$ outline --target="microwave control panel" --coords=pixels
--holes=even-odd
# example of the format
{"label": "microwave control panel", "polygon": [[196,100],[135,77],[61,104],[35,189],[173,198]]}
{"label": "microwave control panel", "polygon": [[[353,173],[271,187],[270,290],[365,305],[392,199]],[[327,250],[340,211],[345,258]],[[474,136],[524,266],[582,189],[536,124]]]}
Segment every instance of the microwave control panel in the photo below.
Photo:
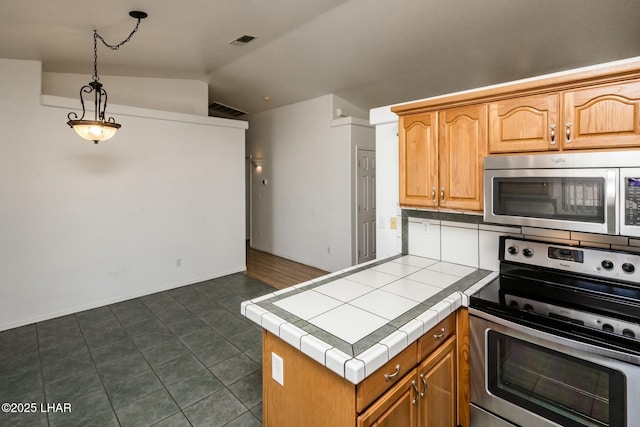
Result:
{"label": "microwave control panel", "polygon": [[624,180],[625,202],[624,208],[625,210],[625,225],[640,226],[640,177],[625,177]]}

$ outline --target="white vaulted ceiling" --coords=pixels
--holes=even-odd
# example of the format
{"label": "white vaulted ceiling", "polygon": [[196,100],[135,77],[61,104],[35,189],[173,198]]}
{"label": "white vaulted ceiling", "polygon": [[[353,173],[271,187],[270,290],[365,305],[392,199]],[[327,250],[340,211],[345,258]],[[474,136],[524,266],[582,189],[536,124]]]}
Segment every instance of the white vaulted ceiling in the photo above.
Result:
{"label": "white vaulted ceiling", "polygon": [[[42,60],[43,71],[92,75],[94,27],[108,42],[117,43],[129,34],[136,22],[127,15],[130,10],[142,10],[149,14],[132,41],[115,53],[99,46],[99,73],[106,75],[198,79],[208,83],[210,99],[252,113],[331,93],[338,95],[365,109],[640,55],[640,0],[184,0],[114,0],[99,2],[83,0],[2,0],[0,4],[0,58]],[[255,36],[255,40],[245,46],[229,45],[230,41],[245,34]],[[263,96],[269,96],[272,102],[264,103]]]}

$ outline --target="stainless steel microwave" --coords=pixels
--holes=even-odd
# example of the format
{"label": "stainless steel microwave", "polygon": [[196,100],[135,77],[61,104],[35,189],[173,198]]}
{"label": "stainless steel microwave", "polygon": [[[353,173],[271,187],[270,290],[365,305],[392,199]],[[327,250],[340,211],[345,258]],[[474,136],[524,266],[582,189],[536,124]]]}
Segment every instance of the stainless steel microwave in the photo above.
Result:
{"label": "stainless steel microwave", "polygon": [[487,157],[484,163],[484,218],[486,222],[605,234],[640,237],[640,151],[622,151],[620,152],[551,154]]}

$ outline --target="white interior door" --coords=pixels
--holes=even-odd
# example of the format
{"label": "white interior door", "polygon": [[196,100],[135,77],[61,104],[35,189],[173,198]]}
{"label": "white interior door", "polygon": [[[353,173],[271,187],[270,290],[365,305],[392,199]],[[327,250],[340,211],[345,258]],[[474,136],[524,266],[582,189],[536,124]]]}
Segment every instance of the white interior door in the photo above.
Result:
{"label": "white interior door", "polygon": [[376,167],[375,151],[357,148],[357,179],[356,186],[357,210],[356,226],[357,260],[357,264],[377,258],[376,257]]}

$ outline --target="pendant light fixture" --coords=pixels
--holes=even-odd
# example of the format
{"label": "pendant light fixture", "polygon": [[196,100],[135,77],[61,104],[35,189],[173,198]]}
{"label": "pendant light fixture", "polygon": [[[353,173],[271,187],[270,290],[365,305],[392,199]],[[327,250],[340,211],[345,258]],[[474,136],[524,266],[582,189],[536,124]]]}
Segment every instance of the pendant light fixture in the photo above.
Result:
{"label": "pendant light fixture", "polygon": [[[118,44],[114,45],[108,44],[94,29],[94,73],[91,82],[84,86],[80,90],[80,98],[82,109],[82,116],[78,119],[76,112],[70,112],[67,116],[69,120],[67,124],[76,131],[79,136],[96,144],[101,141],[107,140],[114,136],[116,132],[122,125],[116,123],[113,117],[106,118],[105,114],[107,105],[107,93],[100,82],[97,69],[97,44],[98,38],[106,46],[113,50],[117,50],[123,45],[128,42],[137,31],[141,20],[147,17],[147,13],[139,11],[132,11],[128,14],[137,20],[136,26],[126,39]],[[84,95],[93,94],[94,112],[94,116],[93,120],[85,119],[85,104]]]}

